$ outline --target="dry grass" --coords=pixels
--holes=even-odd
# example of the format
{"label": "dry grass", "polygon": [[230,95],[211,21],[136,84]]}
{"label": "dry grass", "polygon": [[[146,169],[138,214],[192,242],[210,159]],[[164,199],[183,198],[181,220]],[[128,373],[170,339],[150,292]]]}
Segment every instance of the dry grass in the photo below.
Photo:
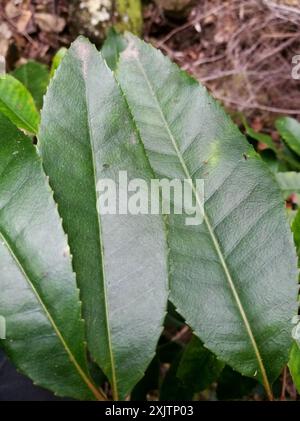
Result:
{"label": "dry grass", "polygon": [[[300,52],[300,1],[288,0],[279,2],[268,0],[250,0],[246,1],[228,0],[205,0],[197,1],[186,22],[175,24],[163,15],[159,9],[152,9],[146,21],[146,38],[164,51],[182,67],[194,75],[212,91],[214,96],[235,110],[241,111],[250,116],[258,113],[268,117],[280,114],[289,114],[300,117],[300,81],[291,79],[292,57]],[[160,31],[164,27],[168,31]]]}

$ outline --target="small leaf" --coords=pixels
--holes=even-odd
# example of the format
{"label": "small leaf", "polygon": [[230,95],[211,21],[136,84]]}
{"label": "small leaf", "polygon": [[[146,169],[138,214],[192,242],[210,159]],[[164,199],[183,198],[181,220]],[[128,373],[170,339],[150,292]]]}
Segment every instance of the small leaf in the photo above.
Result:
{"label": "small leaf", "polygon": [[40,161],[32,142],[14,127],[4,116],[0,115],[0,291],[0,313],[6,323],[6,339],[0,341],[1,345],[14,364],[36,384],[49,389],[58,395],[82,399],[104,399],[89,377],[86,362],[83,323],[81,319],[79,296],[72,268],[68,247],[55,204]]}
{"label": "small leaf", "polygon": [[300,173],[294,172],[280,172],[275,175],[281,191],[282,191],[282,193],[285,198],[292,194],[293,193],[300,193]]}
{"label": "small leaf", "polygon": [[106,61],[108,65],[111,70],[115,70],[118,62],[120,53],[124,50],[126,46],[126,42],[124,37],[117,32],[112,26],[108,32],[107,37],[103,45],[101,50],[102,56]]}
{"label": "small leaf", "polygon": [[195,393],[204,390],[210,386],[213,382],[217,380],[224,367],[224,363],[218,360],[210,351],[206,349],[198,338],[194,336],[184,351],[177,370],[177,376],[188,388],[192,389]]}
{"label": "small leaf", "polygon": [[296,119],[289,117],[282,117],[277,119],[275,123],[276,128],[290,149],[295,152],[300,157],[300,123]]}
{"label": "small leaf", "polygon": [[43,97],[47,89],[49,81],[49,72],[48,68],[44,65],[35,61],[30,61],[25,64],[21,66],[14,70],[11,74],[22,83],[28,90],[31,94],[33,98],[38,109],[41,109],[43,102]]}
{"label": "small leaf", "polygon": [[[268,165],[272,172],[275,172],[276,168],[280,166],[282,172],[286,168],[292,170],[300,170],[300,165],[296,156],[284,145],[280,145],[280,147],[277,147],[273,140],[271,136],[264,133],[259,133],[252,129],[248,124],[243,115],[242,117],[243,125],[244,125],[246,133],[248,136],[262,143],[268,147],[259,153]],[[272,151],[273,155],[269,153]]]}
{"label": "small leaf", "polygon": [[50,71],[50,78],[52,78],[54,76],[55,72],[59,66],[61,62],[67,51],[68,50],[64,47],[61,47],[54,56],[52,60],[51,70]]}
{"label": "small leaf", "polygon": [[0,111],[14,123],[17,127],[25,130],[33,134],[37,133],[40,118],[33,99],[30,93],[22,83],[12,76],[7,74],[5,75],[0,75]]}
{"label": "small leaf", "polygon": [[294,383],[299,394],[300,394],[300,350],[299,346],[295,343],[294,343],[291,350],[290,357],[288,365]]}
{"label": "small leaf", "polygon": [[39,145],[46,172],[49,176],[68,237],[73,257],[73,262],[81,292],[84,316],[87,324],[87,336],[89,349],[93,358],[100,366],[111,382],[114,400],[124,399],[144,373],[153,356],[161,332],[166,309],[168,292],[167,247],[162,215],[100,214],[97,210],[97,186],[100,179],[112,179],[119,186],[119,171],[127,171],[128,179],[139,178],[150,181],[152,174],[124,98],[111,72],[95,47],[83,38],[79,38],[70,48],[50,84],[45,99],[39,136]]}
{"label": "small leaf", "polygon": [[271,136],[266,134],[257,132],[249,126],[245,118],[243,116],[242,121],[243,119],[243,124],[245,128],[246,134],[250,137],[268,146],[268,148],[274,151],[275,152],[277,152],[277,149],[275,145]]}

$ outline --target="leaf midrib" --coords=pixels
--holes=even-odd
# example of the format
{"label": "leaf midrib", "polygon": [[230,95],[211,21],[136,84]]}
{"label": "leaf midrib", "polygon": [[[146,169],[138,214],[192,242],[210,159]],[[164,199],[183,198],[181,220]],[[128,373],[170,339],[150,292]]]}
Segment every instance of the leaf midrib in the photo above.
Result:
{"label": "leaf midrib", "polygon": [[1,230],[0,232],[0,236],[7,249],[15,262],[20,271],[23,275],[27,283],[33,292],[37,300],[40,304],[45,314],[48,319],[67,354],[79,375],[90,390],[96,398],[98,400],[105,400],[105,397],[97,389],[93,384],[74,356],[65,339],[48,310],[46,305],[31,280],[26,270],[21,263],[19,259],[5,236]]}
{"label": "leaf midrib", "polygon": [[136,57],[132,58],[135,60],[141,72],[151,94],[156,103],[159,112],[164,126],[174,148],[184,172],[190,184],[196,200],[202,212],[203,217],[215,248],[234,298],[252,345],[261,371],[263,383],[270,400],[273,400],[273,396],[264,364],[250,324],[235,286],[231,275],[217,238],[214,233],[211,223],[204,209],[204,205],[202,204],[188,169],[167,121],[165,117],[156,94],[153,88],[141,61]]}
{"label": "leaf midrib", "polygon": [[[97,212],[97,225],[99,236],[99,244],[100,248],[101,260],[103,282],[103,286],[105,314],[105,319],[107,334],[108,347],[111,365],[111,371],[112,379],[111,384],[112,388],[112,392],[114,400],[119,400],[118,396],[117,381],[114,354],[112,345],[112,341],[110,332],[109,309],[108,294],[106,285],[106,276],[104,260],[104,247],[102,239],[102,226],[100,218],[100,214]],[[96,188],[97,184],[96,169],[95,154],[93,138],[93,133],[90,116],[88,96],[88,90],[86,82],[85,74],[86,72],[84,68],[85,64],[84,62],[80,60],[82,64],[82,71],[84,84],[86,109],[88,125],[89,142],[91,147],[92,165],[94,186],[93,190],[95,194],[95,211],[97,211],[97,202]]]}

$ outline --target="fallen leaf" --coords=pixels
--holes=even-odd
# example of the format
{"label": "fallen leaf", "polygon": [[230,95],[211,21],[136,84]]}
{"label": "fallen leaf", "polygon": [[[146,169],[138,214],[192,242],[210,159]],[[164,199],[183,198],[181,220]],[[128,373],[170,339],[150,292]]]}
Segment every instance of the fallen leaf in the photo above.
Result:
{"label": "fallen leaf", "polygon": [[27,10],[23,10],[21,15],[18,20],[16,24],[17,29],[20,33],[24,33],[30,20],[31,20],[32,15],[31,11]]}
{"label": "fallen leaf", "polygon": [[36,23],[41,30],[47,32],[54,32],[58,33],[62,32],[66,24],[66,22],[64,18],[50,14],[46,13],[36,13],[34,17]]}
{"label": "fallen leaf", "polygon": [[19,8],[14,4],[15,3],[10,1],[10,2],[7,3],[5,7],[5,12],[6,16],[10,19],[13,19],[20,15],[20,13]]}

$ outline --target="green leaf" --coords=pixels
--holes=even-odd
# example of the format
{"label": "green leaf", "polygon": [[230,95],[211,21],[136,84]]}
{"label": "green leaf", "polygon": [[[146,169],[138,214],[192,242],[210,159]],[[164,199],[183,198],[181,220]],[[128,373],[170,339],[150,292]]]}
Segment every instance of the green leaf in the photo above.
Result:
{"label": "green leaf", "polygon": [[167,304],[167,250],[163,220],[160,215],[99,215],[97,211],[97,196],[96,187],[100,179],[107,178],[118,181],[119,171],[127,171],[128,179],[139,178],[150,180],[152,174],[123,96],[108,67],[97,50],[86,39],[80,38],[70,48],[49,87],[45,99],[39,136],[39,144],[46,172],[49,176],[68,237],[73,257],[73,263],[82,295],[84,316],[86,320],[88,344],[93,358],[100,366],[111,382],[114,399],[123,399],[142,376],[153,357],[157,341],[160,335]]}
{"label": "green leaf", "polygon": [[50,73],[50,77],[51,79],[54,75],[61,62],[65,55],[67,51],[67,48],[63,47],[61,47],[54,56],[52,60],[52,63]]}
{"label": "green leaf", "polygon": [[37,132],[40,118],[32,97],[30,93],[23,84],[12,76],[7,74],[3,75],[0,75],[0,112],[10,119],[17,127],[34,134]]}
{"label": "green leaf", "polygon": [[[200,84],[172,63],[158,51],[128,34],[128,46],[121,55],[118,66],[117,77],[128,103],[138,128],[153,170],[159,178],[192,179],[195,193],[195,179],[204,179],[205,193],[205,208],[204,223],[197,226],[185,226],[185,215],[171,215],[169,221],[169,232],[171,287],[171,300],[204,344],[209,349],[220,359],[247,376],[257,377],[264,385],[270,399],[272,395],[270,384],[277,376],[288,357],[288,350],[291,342],[290,320],[297,311],[297,261],[291,234],[286,217],[282,199],[275,180],[263,162],[221,108]],[[200,196],[196,193],[197,206],[203,209]]]}
{"label": "green leaf", "polygon": [[295,193],[300,193],[300,173],[294,172],[280,172],[275,175],[281,191],[282,191],[282,193],[285,198],[289,196],[290,194]]}
{"label": "green leaf", "polygon": [[213,382],[217,380],[224,367],[224,363],[218,360],[211,352],[206,349],[198,338],[194,336],[184,351],[177,370],[177,376],[188,388],[192,389],[195,393],[204,390],[210,386]]}
{"label": "green leaf", "polygon": [[283,145],[278,150],[277,155],[278,161],[279,159],[280,166],[282,169],[281,171],[289,170],[290,171],[300,171],[300,164],[298,156],[290,150],[287,146]]}
{"label": "green leaf", "polygon": [[245,118],[243,116],[242,118],[244,127],[245,127],[246,134],[250,137],[268,146],[268,148],[274,151],[275,152],[277,152],[277,149],[275,145],[271,136],[266,134],[257,132],[249,126]]}
{"label": "green leaf", "polygon": [[42,108],[43,101],[43,97],[47,89],[49,81],[49,72],[48,67],[44,65],[35,61],[29,61],[12,72],[11,74],[22,83],[28,90],[31,94],[33,98],[38,109]]}
{"label": "green leaf", "polygon": [[107,37],[103,45],[101,50],[102,56],[106,61],[110,69],[114,70],[116,69],[120,53],[124,50],[126,46],[126,42],[124,37],[117,32],[112,26],[108,32]]}
{"label": "green leaf", "polygon": [[275,123],[276,128],[290,149],[295,152],[300,157],[300,123],[296,119],[289,117],[282,117],[277,119]]}
{"label": "green leaf", "polygon": [[295,343],[294,343],[291,350],[290,357],[288,365],[294,383],[299,394],[300,392],[300,350],[299,346]]}
{"label": "green leaf", "polygon": [[12,362],[36,384],[50,389],[58,395],[82,399],[101,398],[101,394],[92,383],[87,372],[84,338],[84,330],[75,276],[72,271],[70,256],[66,239],[52,195],[39,158],[31,141],[20,132],[4,117],[0,115],[0,290],[0,313],[6,322],[6,339],[0,342]]}
{"label": "green leaf", "polygon": [[300,257],[300,211],[299,208],[293,220],[292,225],[292,229],[294,237],[294,241],[296,246],[298,257]]}
{"label": "green leaf", "polygon": [[[269,166],[273,173],[275,172],[276,166],[287,167],[291,170],[300,170],[300,165],[297,159],[297,156],[292,153],[285,145],[280,145],[280,147],[277,147],[273,140],[271,136],[263,133],[259,133],[252,129],[248,124],[243,115],[242,117],[243,125],[244,125],[246,133],[248,136],[258,141],[263,143],[269,147],[265,150],[260,153],[260,154],[264,160]],[[275,160],[268,153],[272,151],[275,155],[273,156],[277,159]]]}

